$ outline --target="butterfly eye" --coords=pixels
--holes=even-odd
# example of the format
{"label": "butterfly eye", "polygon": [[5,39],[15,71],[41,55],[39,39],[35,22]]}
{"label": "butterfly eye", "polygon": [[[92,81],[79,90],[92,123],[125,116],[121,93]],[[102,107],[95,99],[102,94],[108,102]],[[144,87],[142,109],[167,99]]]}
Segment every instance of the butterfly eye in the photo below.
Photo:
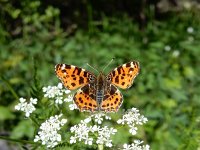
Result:
{"label": "butterfly eye", "polygon": [[94,81],[94,77],[91,75],[89,75],[89,81],[92,82]]}
{"label": "butterfly eye", "polygon": [[110,75],[105,78],[109,81],[111,81],[111,76]]}

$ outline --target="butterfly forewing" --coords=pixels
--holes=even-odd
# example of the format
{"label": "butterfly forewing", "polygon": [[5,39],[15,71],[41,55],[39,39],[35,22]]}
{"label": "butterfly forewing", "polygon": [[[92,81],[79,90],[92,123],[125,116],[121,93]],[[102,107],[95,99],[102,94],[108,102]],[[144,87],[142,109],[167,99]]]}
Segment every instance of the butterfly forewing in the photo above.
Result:
{"label": "butterfly forewing", "polygon": [[138,74],[140,69],[139,64],[139,62],[133,61],[128,63],[127,63],[120,66],[111,71],[107,76],[111,81],[111,83],[123,89],[127,89],[128,88],[132,85],[134,79]]}
{"label": "butterfly forewing", "polygon": [[91,73],[89,71],[85,71],[84,69],[71,65],[63,64],[58,64],[55,66],[55,70],[56,74],[58,77],[62,82],[67,89],[72,90],[76,89],[85,85],[89,83],[89,80],[91,76],[94,78],[96,77]]}

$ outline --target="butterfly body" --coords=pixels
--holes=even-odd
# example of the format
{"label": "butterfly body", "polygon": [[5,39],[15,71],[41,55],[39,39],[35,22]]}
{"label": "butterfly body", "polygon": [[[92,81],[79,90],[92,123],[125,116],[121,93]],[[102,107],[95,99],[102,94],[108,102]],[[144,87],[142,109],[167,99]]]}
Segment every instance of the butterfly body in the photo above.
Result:
{"label": "butterfly body", "polygon": [[95,111],[116,112],[120,107],[123,101],[123,96],[116,86],[117,86],[123,89],[129,88],[131,86],[134,79],[139,72],[139,63],[135,61],[133,61],[126,64],[120,66],[111,71],[108,75],[104,75],[101,71],[98,76],[96,76],[92,73],[81,68],[71,65],[63,64],[59,64],[55,66],[55,71],[60,80],[63,82],[64,86],[70,90],[73,90],[79,88],[79,89],[74,95],[74,101],[80,110],[80,111],[84,111],[85,110],[94,112]]}
{"label": "butterfly body", "polygon": [[96,91],[96,98],[95,99],[98,105],[98,109],[99,107],[100,109],[101,105],[105,91],[104,89],[105,89],[106,84],[105,80],[105,76],[100,72],[100,73],[97,78]]}

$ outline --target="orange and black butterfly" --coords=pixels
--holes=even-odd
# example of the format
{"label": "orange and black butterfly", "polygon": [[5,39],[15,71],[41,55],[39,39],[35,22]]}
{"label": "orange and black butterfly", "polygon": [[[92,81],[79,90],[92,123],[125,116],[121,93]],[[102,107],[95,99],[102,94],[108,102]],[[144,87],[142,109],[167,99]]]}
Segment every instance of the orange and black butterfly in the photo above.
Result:
{"label": "orange and black butterfly", "polygon": [[139,64],[140,63],[136,61],[132,61],[130,62],[122,65],[118,67],[113,70],[107,75],[105,76],[101,71],[98,76],[97,76],[90,72],[78,67],[72,65],[62,64],[58,64],[55,66],[55,70],[56,74],[58,77],[62,82],[67,89],[71,90],[75,90],[79,88],[79,89],[74,95],[73,99],[76,104],[80,110],[80,111],[84,111],[85,110],[94,112],[94,111],[117,112],[121,105],[123,101],[123,96],[117,87],[124,89],[130,88],[133,83],[134,79],[138,74],[140,70]]}

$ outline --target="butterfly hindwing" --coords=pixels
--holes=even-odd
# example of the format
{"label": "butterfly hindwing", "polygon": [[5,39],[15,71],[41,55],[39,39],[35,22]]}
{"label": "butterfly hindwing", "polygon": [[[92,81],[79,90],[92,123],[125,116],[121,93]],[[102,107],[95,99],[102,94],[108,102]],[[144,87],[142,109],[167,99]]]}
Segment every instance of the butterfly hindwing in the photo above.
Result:
{"label": "butterfly hindwing", "polygon": [[94,79],[96,77],[91,73],[90,72],[78,67],[72,65],[62,64],[58,64],[55,66],[55,70],[56,74],[58,77],[62,82],[67,89],[72,90],[76,89],[85,85],[89,83],[89,79],[91,75]]}
{"label": "butterfly hindwing", "polygon": [[74,101],[75,103],[78,107],[80,111],[85,111],[83,110],[90,111],[92,112],[97,110],[97,103],[95,99],[95,95],[94,97],[93,93],[90,88],[90,85],[89,84],[81,88],[75,93],[74,97]]}
{"label": "butterfly hindwing", "polygon": [[123,95],[121,93],[115,86],[111,84],[109,88],[104,95],[103,100],[101,104],[101,110],[107,112],[117,112],[121,105],[123,101]]}
{"label": "butterfly hindwing", "polygon": [[139,62],[133,61],[130,62],[125,64],[124,64],[116,68],[110,72],[107,76],[107,78],[110,78],[112,84],[113,84],[123,89],[127,89],[128,88],[132,85],[134,79],[138,74],[140,69],[139,64]]}

